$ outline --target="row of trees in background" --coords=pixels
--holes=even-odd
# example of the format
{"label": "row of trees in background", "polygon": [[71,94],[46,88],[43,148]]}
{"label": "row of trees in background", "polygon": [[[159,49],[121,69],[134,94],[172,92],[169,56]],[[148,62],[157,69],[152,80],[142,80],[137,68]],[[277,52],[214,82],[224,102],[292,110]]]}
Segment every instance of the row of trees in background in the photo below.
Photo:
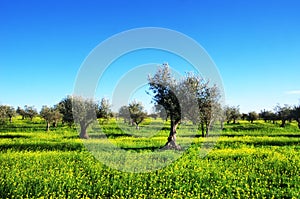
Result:
{"label": "row of trees in background", "polygon": [[[59,121],[70,126],[74,125],[74,112],[73,108],[77,109],[82,107],[79,106],[81,105],[93,111],[89,111],[96,115],[95,118],[101,118],[108,119],[113,116],[113,115],[110,109],[110,105],[108,99],[103,98],[99,104],[98,104],[91,100],[89,105],[89,101],[78,97],[68,96],[62,100],[57,104],[51,107],[47,106],[42,107],[39,114],[37,110],[34,106],[29,106],[25,105],[24,108],[19,107],[15,111],[14,107],[6,105],[0,105],[0,123],[3,124],[9,119],[10,123],[12,122],[12,118],[17,115],[21,115],[23,120],[28,118],[32,121],[34,117],[39,116],[44,119],[47,125],[46,128],[47,132],[49,130],[51,123],[53,127],[56,127]],[[81,117],[81,110],[79,110],[75,113]],[[73,106],[75,102],[76,106]]]}
{"label": "row of trees in background", "polygon": [[[32,106],[23,106],[25,108],[17,107],[16,111],[14,107],[6,105],[0,105],[0,125],[8,121],[12,123],[14,116],[19,115],[24,119],[29,118],[30,120],[39,115],[47,122],[47,130],[49,130],[50,124],[54,127],[56,127],[59,121],[70,126],[74,124],[72,109],[72,97],[70,95],[53,107],[43,106],[40,113]],[[239,106],[224,106],[223,111],[224,115],[221,119],[221,121],[234,124],[238,122],[238,120],[247,120],[252,123],[259,119],[275,124],[277,121],[281,121],[280,127],[285,127],[287,121],[290,122],[293,120],[297,122],[300,130],[300,105],[296,106],[290,106],[286,104],[282,106],[280,105],[276,105],[273,111],[263,110],[259,113],[252,111],[248,113],[240,113]],[[116,114],[111,111],[111,105],[108,99],[103,98],[96,109],[96,117],[107,120],[113,117],[119,117],[123,118],[125,123],[135,124],[137,129],[139,124],[147,117],[156,118],[168,119],[168,115],[162,106],[155,105],[151,114],[147,114],[142,103],[140,102],[134,101],[127,106],[123,105]]]}
{"label": "row of trees in background", "polygon": [[280,127],[285,127],[287,121],[292,122],[290,121],[295,120],[298,124],[299,130],[300,128],[300,105],[296,106],[291,106],[286,104],[282,106],[278,104],[278,105],[275,106],[274,111],[271,111],[263,110],[259,113],[252,111],[248,113],[243,113],[241,114],[238,106],[226,106],[224,109],[224,113],[225,121],[229,124],[230,122],[235,123],[236,123],[238,119],[247,120],[252,123],[256,120],[261,119],[265,121],[266,122],[271,122],[275,125],[276,121],[281,121]]}
{"label": "row of trees in background", "polygon": [[278,105],[274,108],[274,111],[268,111],[264,110],[259,113],[253,112],[245,113],[241,114],[238,106],[230,106],[222,107],[220,101],[221,96],[218,89],[215,85],[211,85],[199,76],[189,72],[182,80],[176,80],[172,74],[167,64],[163,64],[153,76],[148,76],[150,91],[147,93],[153,97],[154,105],[154,110],[152,114],[148,115],[147,114],[141,102],[133,101],[127,105],[122,106],[117,114],[111,111],[111,105],[108,99],[104,98],[98,103],[94,102],[93,100],[75,96],[68,96],[52,107],[43,106],[39,114],[33,106],[18,107],[16,111],[12,106],[0,105],[0,124],[8,121],[12,122],[12,118],[17,114],[21,115],[23,119],[28,118],[31,120],[38,115],[44,119],[46,123],[46,130],[48,131],[51,125],[55,128],[60,120],[63,125],[71,126],[75,123],[79,124],[81,129],[80,134],[80,138],[89,138],[87,131],[88,126],[98,118],[102,118],[101,122],[107,120],[113,117],[119,117],[123,118],[125,122],[135,126],[138,130],[141,122],[147,117],[151,117],[155,118],[160,117],[166,120],[170,119],[170,132],[165,147],[178,149],[181,147],[176,144],[176,129],[182,120],[186,120],[190,121],[197,126],[203,137],[208,136],[210,129],[215,122],[219,122],[223,127],[223,122],[231,123],[236,123],[240,119],[247,120],[252,123],[256,120],[260,118],[268,122],[274,122],[281,120],[281,127],[285,126],[287,121],[297,120],[300,129],[300,106],[296,106],[292,107],[287,105],[282,106]]}
{"label": "row of trees in background", "polygon": [[19,107],[18,107],[16,111],[15,108],[11,106],[5,105],[0,105],[0,123],[2,124],[6,122],[6,119],[9,119],[9,122],[12,123],[12,120],[15,115],[18,114],[22,116],[22,119],[29,118],[30,118],[31,121],[36,115],[37,117],[38,113],[36,109],[32,106],[28,106],[26,105],[23,109]]}

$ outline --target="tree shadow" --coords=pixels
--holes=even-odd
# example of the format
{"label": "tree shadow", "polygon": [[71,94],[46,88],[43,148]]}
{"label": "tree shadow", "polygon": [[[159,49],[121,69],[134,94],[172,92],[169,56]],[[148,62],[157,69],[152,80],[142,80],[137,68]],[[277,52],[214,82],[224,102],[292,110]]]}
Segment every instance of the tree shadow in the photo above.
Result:
{"label": "tree shadow", "polygon": [[146,151],[154,151],[161,150],[162,148],[161,146],[157,147],[158,146],[150,146],[148,147],[121,147],[121,149],[128,151],[132,150],[137,152]]}
{"label": "tree shadow", "polygon": [[30,138],[30,136],[22,135],[12,135],[9,134],[5,135],[0,135],[0,139],[3,138],[11,139],[18,138]]}
{"label": "tree shadow", "polygon": [[37,131],[45,131],[45,129],[46,125],[44,126],[33,126],[35,127],[31,126],[14,126],[0,127],[0,132],[22,132]]}
{"label": "tree shadow", "polygon": [[97,135],[90,135],[88,136],[92,139],[98,139],[111,138],[126,137],[133,137],[133,136],[129,134],[119,133],[108,133],[110,134],[107,134],[103,135],[105,134]]}
{"label": "tree shadow", "polygon": [[238,125],[240,126],[234,126],[230,129],[233,131],[239,132],[242,131],[259,131],[263,129],[265,129],[265,127],[257,126],[256,125],[250,126],[244,126]]}
{"label": "tree shadow", "polygon": [[80,151],[85,148],[83,146],[81,143],[23,143],[21,144],[17,143],[13,143],[11,144],[6,144],[0,145],[0,151],[14,150],[15,151]]}

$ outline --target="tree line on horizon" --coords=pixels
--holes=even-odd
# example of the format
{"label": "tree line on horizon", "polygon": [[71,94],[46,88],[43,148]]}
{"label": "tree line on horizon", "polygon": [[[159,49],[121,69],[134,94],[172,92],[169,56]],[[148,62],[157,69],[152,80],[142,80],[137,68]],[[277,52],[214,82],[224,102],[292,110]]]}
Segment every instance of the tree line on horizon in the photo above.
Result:
{"label": "tree line on horizon", "polygon": [[17,114],[23,117],[22,119],[28,118],[31,120],[38,115],[46,121],[46,130],[49,131],[51,125],[55,128],[60,120],[63,125],[71,126],[75,123],[79,124],[81,130],[79,136],[82,138],[89,138],[87,131],[88,126],[98,118],[102,118],[102,121],[107,120],[112,117],[121,117],[126,122],[136,126],[139,130],[139,124],[147,117],[151,117],[155,118],[160,117],[166,120],[170,120],[170,131],[165,148],[180,149],[180,146],[176,144],[176,130],[181,121],[186,120],[190,121],[197,126],[203,137],[208,136],[211,128],[218,121],[223,129],[223,123],[236,123],[240,119],[247,120],[252,123],[259,118],[267,122],[272,122],[281,121],[281,127],[285,127],[287,121],[291,122],[293,120],[297,121],[300,130],[300,106],[278,105],[274,108],[274,111],[268,111],[264,110],[259,113],[252,111],[248,113],[240,113],[239,106],[227,106],[223,107],[220,101],[221,96],[219,90],[216,85],[211,85],[198,75],[191,73],[187,73],[185,77],[177,81],[171,73],[168,64],[163,64],[153,76],[149,75],[148,80],[150,88],[148,94],[152,96],[154,104],[153,113],[147,114],[142,103],[134,100],[127,105],[122,106],[116,114],[111,111],[111,105],[108,99],[103,98],[97,104],[93,99],[88,99],[78,96],[68,96],[52,107],[47,106],[43,106],[38,114],[34,106],[24,106],[24,108],[19,107],[15,110],[13,106],[0,105],[0,124],[4,124],[7,120],[12,123],[12,118]]}
{"label": "tree line on horizon", "polygon": [[266,122],[272,122],[274,125],[277,121],[281,121],[280,127],[285,127],[287,122],[292,122],[293,120],[297,122],[299,130],[300,128],[300,105],[296,105],[292,106],[285,103],[282,107],[279,103],[274,107],[274,111],[265,110],[265,109],[260,112],[261,113],[256,113],[255,111],[251,111],[248,113],[240,113],[239,108],[239,106],[225,106],[224,111],[225,120],[228,125],[231,121],[234,124],[238,122],[236,121],[240,119],[245,120],[247,120],[252,123],[256,120],[261,119],[265,121]]}

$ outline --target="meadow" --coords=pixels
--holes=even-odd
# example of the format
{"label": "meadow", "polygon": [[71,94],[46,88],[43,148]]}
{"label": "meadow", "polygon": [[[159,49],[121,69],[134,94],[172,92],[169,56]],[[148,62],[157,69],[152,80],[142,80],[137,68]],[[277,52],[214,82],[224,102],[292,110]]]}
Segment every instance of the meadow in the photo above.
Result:
{"label": "meadow", "polygon": [[[295,123],[290,123],[284,128],[280,128],[278,124],[266,123],[262,121],[256,121],[252,124],[246,121],[239,121],[239,124],[226,124],[224,129],[219,136],[213,134],[207,138],[201,138],[196,131],[192,131],[182,125],[178,130],[178,144],[182,145],[184,149],[176,161],[169,162],[159,169],[153,169],[151,164],[146,166],[149,171],[143,172],[126,172],[127,165],[120,165],[123,169],[116,169],[100,161],[87,150],[86,146],[78,136],[76,129],[60,125],[45,133],[45,122],[38,117],[31,121],[16,117],[12,124],[0,125],[0,198],[300,198],[300,131]],[[168,123],[160,120],[155,121],[148,119],[141,126],[140,132],[125,124],[119,124],[114,120],[100,122],[102,130],[107,140],[120,148],[133,154],[144,155],[160,149],[165,144],[168,134]],[[213,144],[213,149],[204,156],[200,156],[204,142]],[[156,134],[150,131],[157,125]],[[151,129],[146,127],[152,122]],[[175,150],[169,153],[176,154]],[[101,142],[102,138],[95,140]],[[115,154],[110,154],[113,159]]]}

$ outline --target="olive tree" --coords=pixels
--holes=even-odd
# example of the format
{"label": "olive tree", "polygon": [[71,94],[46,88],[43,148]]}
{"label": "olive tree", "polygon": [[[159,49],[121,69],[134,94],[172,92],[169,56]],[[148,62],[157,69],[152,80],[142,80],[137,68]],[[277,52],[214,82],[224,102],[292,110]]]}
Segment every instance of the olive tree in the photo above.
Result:
{"label": "olive tree", "polygon": [[249,112],[247,116],[247,120],[252,123],[259,118],[258,114],[254,111],[250,111],[252,112]]}
{"label": "olive tree", "polygon": [[73,125],[74,121],[72,107],[72,98],[71,96],[67,96],[67,97],[60,101],[56,106],[56,107],[62,115],[62,124],[67,123],[70,128]]}
{"label": "olive tree", "polygon": [[82,138],[87,139],[89,138],[89,136],[87,132],[87,127],[88,129],[89,125],[96,121],[96,115],[97,105],[92,99],[88,99],[78,96],[73,96],[72,99],[72,108],[73,116],[75,123],[79,124],[80,126],[80,132],[79,136]]}
{"label": "olive tree", "polygon": [[181,83],[181,87],[184,91],[184,103],[188,106],[185,106],[184,116],[191,120],[194,124],[198,124],[202,135],[202,137],[208,136],[211,128],[214,122],[219,121],[223,119],[223,115],[221,106],[220,101],[221,96],[219,91],[216,85],[210,85],[209,81],[206,81],[198,75],[192,73],[188,73],[187,75]]}
{"label": "olive tree", "polygon": [[275,121],[279,119],[278,118],[277,114],[271,111],[263,110],[259,113],[259,117],[262,119],[266,122],[270,121],[269,122],[273,121],[272,122],[274,125],[275,123]]}
{"label": "olive tree", "polygon": [[26,114],[25,110],[18,106],[18,109],[17,107],[16,113],[22,116],[22,120],[24,120],[26,116]]}
{"label": "olive tree", "polygon": [[285,127],[286,123],[286,121],[291,121],[292,117],[292,109],[289,105],[285,104],[284,106],[280,106],[279,104],[275,107],[275,111],[277,115],[279,120],[281,120],[281,123],[280,127]]}
{"label": "olive tree", "polygon": [[108,99],[104,98],[102,98],[100,103],[98,107],[97,114],[97,118],[101,118],[107,120],[111,117],[112,113],[111,108],[111,104],[110,104]]}
{"label": "olive tree", "polygon": [[136,129],[139,130],[139,125],[147,116],[147,114],[145,110],[144,111],[144,107],[141,102],[134,101],[129,104],[128,109],[130,114],[130,118],[131,118],[133,123],[136,125]]}
{"label": "olive tree", "polygon": [[183,119],[187,119],[193,122],[193,124],[199,124],[203,136],[208,136],[208,132],[214,121],[218,120],[220,114],[221,106],[219,102],[220,96],[218,89],[215,85],[211,86],[209,82],[205,82],[201,77],[192,73],[188,73],[182,80],[177,80],[173,77],[167,64],[163,64],[153,76],[149,76],[148,78],[150,89],[153,93],[153,101],[158,105],[164,108],[165,111],[170,120],[170,131],[167,143],[164,147],[169,148],[180,149],[180,146],[176,144],[176,130],[182,118]]}
{"label": "olive tree", "polygon": [[153,93],[153,100],[157,105],[161,105],[165,110],[170,119],[170,131],[167,142],[165,146],[167,148],[180,149],[180,146],[176,144],[176,130],[181,120],[181,108],[177,93],[179,93],[179,88],[180,88],[179,84],[171,74],[168,64],[164,64],[158,68],[157,72],[152,76],[149,75],[148,80],[150,89]]}
{"label": "olive tree", "polygon": [[120,107],[118,114],[118,116],[123,118],[124,119],[124,123],[128,122],[129,124],[130,122],[130,116],[129,107],[124,105],[125,106]]}
{"label": "olive tree", "polygon": [[241,115],[240,113],[239,106],[226,106],[224,111],[225,113],[227,124],[229,124],[232,120],[234,125],[240,117]]}
{"label": "olive tree", "polygon": [[4,107],[5,106],[0,106],[0,124],[5,124],[6,116],[6,111]]}
{"label": "olive tree", "polygon": [[52,126],[56,127],[56,124],[61,117],[61,113],[60,115],[59,110],[51,107],[45,106],[43,106],[40,112],[40,116],[45,120],[47,124],[46,127],[46,131],[49,131],[50,125],[51,123],[55,124]]}
{"label": "olive tree", "polygon": [[3,121],[8,118],[10,122],[11,124],[12,122],[12,118],[16,115],[16,111],[15,111],[14,107],[6,105],[1,105],[0,107],[1,111],[1,115],[2,121]]}
{"label": "olive tree", "polygon": [[31,106],[25,105],[24,109],[25,113],[26,116],[24,117],[29,117],[32,122],[33,118],[37,116],[38,114],[38,113],[35,107],[33,106]]}

